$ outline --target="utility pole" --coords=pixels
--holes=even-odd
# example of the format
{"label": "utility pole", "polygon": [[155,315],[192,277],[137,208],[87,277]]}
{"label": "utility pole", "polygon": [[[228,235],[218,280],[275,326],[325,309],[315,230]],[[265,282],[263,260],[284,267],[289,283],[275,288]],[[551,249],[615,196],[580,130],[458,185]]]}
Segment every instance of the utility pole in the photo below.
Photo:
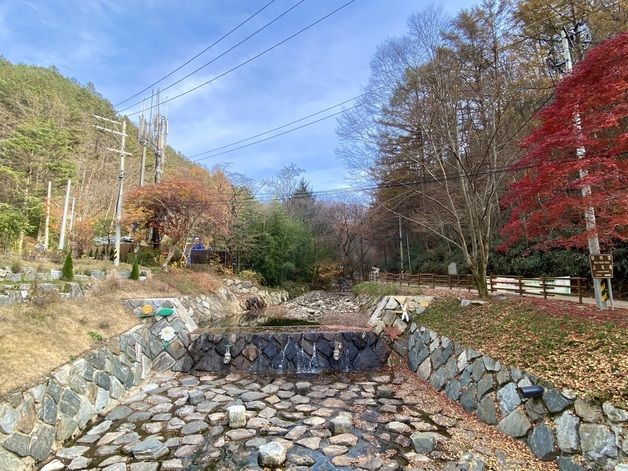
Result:
{"label": "utility pole", "polygon": [[51,196],[51,192],[52,186],[51,181],[49,181],[47,190],[46,209],[45,227],[44,232],[44,250],[47,251],[49,247],[49,230],[50,216]]}
{"label": "utility pole", "polygon": [[[594,206],[588,205],[584,213],[587,232],[589,233],[588,242],[588,246],[590,255],[600,255],[600,246],[596,228],[596,220]],[[573,66],[570,48],[570,42],[567,32],[564,28],[561,30],[562,50],[564,57],[564,70],[565,75],[569,74],[572,70]],[[601,284],[601,280],[593,278],[593,283],[596,305],[598,309],[603,310],[607,308],[607,303],[602,299]],[[574,117],[574,129],[576,134],[580,136],[582,132],[580,116],[576,110]],[[591,188],[588,184],[582,186],[582,197],[586,200],[590,198],[591,194]],[[579,146],[576,150],[576,155],[578,159],[584,159],[587,150],[582,146]],[[589,175],[586,169],[580,169],[579,174],[580,178],[584,179]],[[608,280],[609,285],[610,287],[610,280]]]}
{"label": "utility pole", "polygon": [[165,152],[168,124],[166,116],[161,116],[160,105],[160,96],[158,91],[157,96],[157,112],[154,118],[153,125],[153,145],[155,157],[155,183],[160,183],[163,172],[163,167],[165,159]]}
{"label": "utility pole", "polygon": [[398,217],[399,225],[399,235],[400,257],[400,282],[401,282],[403,274],[404,262],[403,245],[402,226],[401,220],[401,216]]}
{"label": "utility pole", "polygon": [[[168,124],[167,117],[161,114],[160,107],[160,92],[155,93],[153,89],[151,94],[150,111],[148,119],[145,117],[143,108],[140,111],[138,137],[138,142],[142,147],[142,153],[140,171],[140,186],[145,185],[145,166],[146,154],[148,147],[154,153],[155,159],[155,169],[154,182],[159,183],[162,177],[165,158],[165,151],[168,128]],[[156,108],[156,112],[153,117],[153,109]]]}
{"label": "utility pole", "polygon": [[72,197],[71,209],[70,212],[68,235],[71,237],[73,230],[74,220],[75,206],[76,198]]}
{"label": "utility pole", "polygon": [[412,275],[411,266],[411,258],[409,242],[409,235],[410,234],[406,233],[406,248],[408,263],[408,271],[409,275]]}
{"label": "utility pole", "polygon": [[140,167],[139,186],[144,186],[145,178],[145,167],[146,155],[148,140],[148,130],[146,121],[144,115],[142,114],[139,119],[138,137],[138,141],[142,148],[142,151]]}
{"label": "utility pole", "polygon": [[58,248],[60,251],[64,250],[65,244],[65,237],[67,222],[67,216],[71,187],[71,181],[72,180],[68,179],[66,188],[66,192],[64,202],[64,206],[62,218]]}
{"label": "utility pole", "polygon": [[119,154],[120,158],[120,164],[118,180],[118,188],[115,221],[115,245],[114,266],[119,266],[120,262],[121,228],[123,196],[123,187],[125,167],[125,156],[132,154],[125,151],[126,129],[126,117],[123,117],[122,122],[115,121],[101,116],[93,115],[97,119],[113,125],[111,128],[97,125],[92,125],[97,129],[120,137],[119,145],[119,149],[109,148],[106,149]]}

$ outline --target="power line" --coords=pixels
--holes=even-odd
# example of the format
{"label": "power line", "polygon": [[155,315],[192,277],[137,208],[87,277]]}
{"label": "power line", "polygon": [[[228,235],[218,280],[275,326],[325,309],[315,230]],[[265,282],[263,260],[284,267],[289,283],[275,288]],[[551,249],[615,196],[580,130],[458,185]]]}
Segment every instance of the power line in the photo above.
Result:
{"label": "power line", "polygon": [[255,17],[269,6],[277,0],[272,0],[264,5],[250,16],[219,38],[207,47],[173,70],[164,76],[133,95],[114,105],[114,109],[122,104],[134,98],[144,92],[150,89],[172,75],[197,58],[218,44]]}
{"label": "power line", "polygon": [[[499,167],[489,170],[471,173],[461,172],[448,174],[426,178],[376,185],[359,188],[349,188],[333,189],[314,191],[309,193],[314,196],[326,196],[345,193],[355,193],[388,189],[401,188],[405,188],[411,185],[424,185],[447,182],[464,178],[468,178],[485,176],[497,173],[504,173],[508,172],[526,170],[534,168],[538,168],[550,163],[559,163],[575,161],[575,157],[566,157],[553,160],[550,162],[545,162],[527,165],[524,166],[515,164]],[[268,194],[259,195],[263,198],[272,198],[273,194]],[[252,196],[251,201],[258,200]],[[298,194],[294,198],[301,198]],[[307,195],[302,196],[307,198]]]}
{"label": "power line", "polygon": [[[169,85],[160,91],[164,91],[173,87],[213,63],[238,47],[286,15],[305,1],[306,0],[301,0],[267,23],[240,41],[214,58]],[[126,107],[119,111],[124,111],[142,103],[143,100]]]}
{"label": "power line", "polygon": [[[162,103],[167,103],[173,101],[194,91],[225,76],[273,50],[325,20],[329,17],[345,8],[357,0],[349,0],[349,1],[327,14],[312,23],[289,36],[283,40],[266,49],[243,62],[212,78],[192,88],[166,100]],[[129,113],[128,117],[141,113],[139,112]],[[142,102],[138,102],[130,106],[136,106]]]}
{"label": "power line", "polygon": [[[274,128],[268,130],[246,138],[235,141],[229,144],[218,147],[194,154],[188,157],[189,159],[228,148],[284,128],[320,114],[347,103],[368,95],[373,92],[381,89],[385,87],[380,87],[369,92],[365,93],[319,111]],[[324,120],[338,115],[345,111],[358,107],[355,106],[304,125],[252,143],[222,152],[199,159],[193,160],[193,163],[222,155],[244,148],[273,139]],[[530,38],[525,37],[504,45],[498,48],[499,51],[503,51],[520,44],[529,40]]]}
{"label": "power line", "polygon": [[[354,109],[359,107],[361,105],[355,105],[351,107],[331,114],[310,122],[268,137],[263,139],[259,140],[227,150],[220,152],[198,159],[191,161],[194,162],[198,162],[229,153],[245,148],[270,140],[301,129],[318,123],[341,114],[349,110]],[[281,127],[288,126],[285,125]]]}
{"label": "power line", "polygon": [[247,138],[236,141],[229,144],[214,148],[195,154],[187,157],[190,159],[202,155],[215,152],[262,136],[300,122],[323,113],[368,95],[370,92],[368,93],[364,93],[328,107],[316,112],[268,130],[254,135]]}

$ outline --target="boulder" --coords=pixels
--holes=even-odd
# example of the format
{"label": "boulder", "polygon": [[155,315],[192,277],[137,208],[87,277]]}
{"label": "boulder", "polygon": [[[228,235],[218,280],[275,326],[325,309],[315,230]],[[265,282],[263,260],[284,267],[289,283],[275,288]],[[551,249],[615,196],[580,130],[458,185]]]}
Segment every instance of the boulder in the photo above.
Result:
{"label": "boulder", "polygon": [[273,441],[259,447],[258,462],[261,467],[281,467],[285,463],[287,455],[287,450],[282,444],[276,441]]}
{"label": "boulder", "polygon": [[352,430],[352,421],[348,416],[344,415],[340,415],[330,420],[330,428],[333,434],[336,435],[347,433],[350,433]]}
{"label": "boulder", "polygon": [[517,391],[515,384],[511,382],[507,384],[502,388],[498,390],[497,395],[499,402],[499,406],[501,411],[503,415],[507,415],[514,411],[521,402],[521,400]]}
{"label": "boulder", "polygon": [[246,426],[246,408],[242,405],[234,405],[227,408],[229,424],[230,428],[241,428]]}
{"label": "boulder", "polygon": [[569,453],[575,453],[579,448],[578,428],[580,421],[572,412],[567,411],[554,420],[556,428],[556,434],[558,446],[562,452]]}
{"label": "boulder", "polygon": [[531,427],[531,424],[528,418],[521,409],[516,409],[500,421],[498,425],[499,430],[509,436],[517,438],[525,436]]}
{"label": "boulder", "polygon": [[612,457],[617,456],[618,452],[615,442],[615,435],[604,425],[584,423],[580,427],[579,433],[582,451],[591,458],[599,463],[604,463],[607,457]]}
{"label": "boulder", "polygon": [[433,451],[436,444],[435,434],[431,432],[414,432],[410,437],[411,442],[414,449],[416,453],[423,454],[427,454]]}
{"label": "boulder", "polygon": [[544,422],[534,427],[527,440],[528,445],[536,457],[542,460],[551,460],[554,455],[554,438],[551,430]]}

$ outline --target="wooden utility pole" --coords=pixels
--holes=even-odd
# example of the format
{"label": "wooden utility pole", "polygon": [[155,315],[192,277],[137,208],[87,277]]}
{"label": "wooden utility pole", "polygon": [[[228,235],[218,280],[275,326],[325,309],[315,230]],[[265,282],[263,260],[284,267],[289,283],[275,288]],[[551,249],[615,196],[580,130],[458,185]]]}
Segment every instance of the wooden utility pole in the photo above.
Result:
{"label": "wooden utility pole", "polygon": [[409,235],[410,234],[406,233],[406,245],[407,251],[406,249],[407,254],[408,264],[408,271],[409,275],[412,275],[411,262],[411,258],[409,242]]}
{"label": "wooden utility pole", "polygon": [[400,215],[398,219],[399,223],[399,235],[400,257],[400,282],[402,279],[404,265],[403,244],[402,226],[401,217]]}
{"label": "wooden utility pole", "polygon": [[118,180],[118,188],[116,208],[115,219],[115,243],[114,266],[119,266],[120,262],[121,228],[123,201],[123,188],[125,168],[125,156],[132,154],[125,151],[126,129],[126,117],[123,117],[122,122],[115,121],[101,116],[93,115],[98,120],[104,121],[112,125],[112,128],[94,125],[95,128],[112,134],[120,138],[118,149],[110,148],[106,149],[119,154],[120,160],[120,164]]}
{"label": "wooden utility pole", "polygon": [[45,224],[44,233],[44,239],[43,246],[45,251],[47,251],[49,247],[49,230],[50,216],[51,198],[51,194],[52,184],[49,180],[47,189],[46,210]]}
{"label": "wooden utility pole", "polygon": [[[593,206],[587,205],[584,216],[587,232],[589,233],[588,242],[588,246],[590,255],[600,255],[600,246],[596,228],[596,223],[595,210]],[[565,62],[564,64],[565,76],[572,71],[573,65],[570,48],[570,42],[567,32],[564,28],[561,30],[562,50]],[[603,310],[607,309],[607,304],[602,297],[601,280],[593,277],[593,283],[596,305],[598,309]],[[582,132],[580,116],[576,110],[574,117],[574,130],[576,134],[580,136]],[[585,200],[589,199],[591,192],[591,186],[587,184],[582,186],[581,192],[582,196]],[[576,150],[576,155],[578,159],[583,159],[586,153],[586,149],[580,145]],[[584,179],[588,176],[588,172],[584,169],[580,169],[579,174],[580,178]],[[610,287],[610,280],[608,280],[609,285]]]}
{"label": "wooden utility pole", "polygon": [[59,242],[58,247],[59,250],[64,250],[65,244],[65,237],[67,222],[67,215],[70,195],[71,187],[71,181],[72,180],[68,179],[66,189],[62,219],[61,225]]}

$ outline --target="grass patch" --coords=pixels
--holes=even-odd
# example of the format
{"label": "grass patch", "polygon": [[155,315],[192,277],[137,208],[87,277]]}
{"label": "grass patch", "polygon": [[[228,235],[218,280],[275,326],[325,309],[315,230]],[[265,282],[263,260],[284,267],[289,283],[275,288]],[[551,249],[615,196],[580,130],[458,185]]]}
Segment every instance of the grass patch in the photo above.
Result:
{"label": "grass patch", "polygon": [[476,349],[504,363],[515,366],[554,383],[555,385],[571,389],[599,401],[609,400],[621,407],[628,407],[628,378],[625,373],[628,369],[628,328],[609,322],[594,322],[577,316],[548,314],[527,300],[496,300],[485,305],[461,308],[457,298],[443,298],[435,302],[419,318],[419,323],[468,347]]}
{"label": "grass patch", "polygon": [[216,291],[222,284],[219,278],[214,274],[204,270],[189,268],[183,268],[169,267],[167,272],[159,268],[153,268],[152,271],[154,279],[183,294],[207,294]]}
{"label": "grass patch", "polygon": [[284,290],[288,292],[289,299],[293,299],[299,296],[304,294],[310,290],[307,284],[295,282],[293,281],[289,281],[282,284],[279,288]]}

